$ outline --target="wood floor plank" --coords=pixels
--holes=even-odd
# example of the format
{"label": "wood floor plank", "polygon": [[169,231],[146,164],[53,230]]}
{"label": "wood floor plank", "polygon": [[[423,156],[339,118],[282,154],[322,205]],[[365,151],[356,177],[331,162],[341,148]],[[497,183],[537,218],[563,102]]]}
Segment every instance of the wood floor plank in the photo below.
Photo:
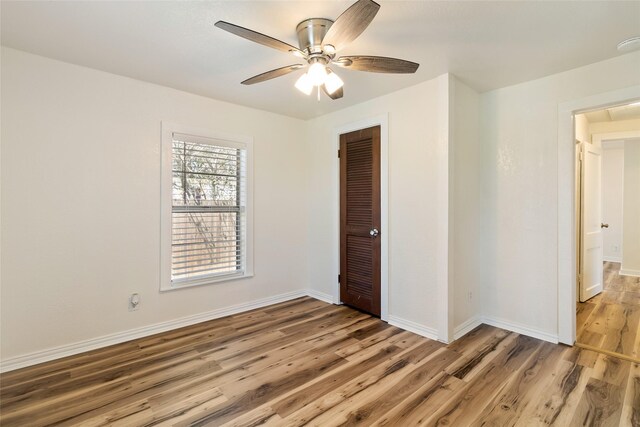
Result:
{"label": "wood floor plank", "polygon": [[300,426],[310,424],[318,425],[327,412],[337,407],[337,411],[341,410],[345,407],[339,407],[340,404],[362,393],[368,394],[371,387],[383,382],[385,386],[389,385],[384,378],[391,377],[399,379],[398,372],[404,373],[413,370],[406,359],[392,359],[383,362],[366,372],[353,378],[343,386],[337,387],[315,400],[304,406],[297,411],[287,416],[284,420],[286,426]]}
{"label": "wood floor plank", "polygon": [[585,303],[578,303],[576,309],[577,343],[638,359],[640,355],[640,278],[619,275],[620,263],[604,262],[604,288],[602,292]]}
{"label": "wood floor plank", "polygon": [[229,421],[243,412],[251,410],[280,395],[290,388],[294,388],[308,382],[320,372],[326,371],[346,363],[345,359],[333,353],[327,353],[317,356],[308,355],[309,357],[291,361],[284,365],[273,367],[268,371],[240,377],[236,382],[225,384],[220,387],[229,400],[210,411],[203,416],[199,415],[178,423],[175,425],[193,425],[222,424]]}
{"label": "wood floor plank", "polygon": [[495,358],[503,352],[505,348],[513,344],[518,338],[518,334],[508,334],[503,331],[498,331],[495,335],[474,352],[460,359],[446,369],[446,372],[457,378],[464,380],[468,382],[481,372],[483,372],[484,368]]}
{"label": "wood floor plank", "polygon": [[632,353],[632,357],[636,359],[636,360],[640,360],[640,331],[636,336],[636,338],[634,344]]}
{"label": "wood floor plank", "polygon": [[347,403],[347,407],[344,413],[346,424],[371,423],[379,419],[405,399],[419,389],[427,382],[444,371],[447,366],[460,357],[457,353],[445,348],[442,348],[416,364],[411,363],[408,358],[406,359],[410,366],[416,367],[384,392],[384,399],[377,399],[370,395],[366,402],[363,400],[359,405],[353,405],[352,402]]}
{"label": "wood floor plank", "polygon": [[467,383],[442,371],[429,381],[373,423],[374,426],[403,426],[424,425],[434,412],[455,397],[457,391]]}
{"label": "wood floor plank", "polygon": [[383,342],[367,348],[358,353],[358,357],[332,371],[322,374],[305,384],[287,393],[278,398],[240,416],[227,424],[236,426],[255,425],[256,420],[260,420],[266,417],[271,421],[271,415],[276,414],[284,416],[297,410],[338,386],[350,380],[361,372],[365,372],[383,361],[405,352],[405,351],[389,342]]}
{"label": "wood floor plank", "polygon": [[586,302],[577,304],[576,311],[576,327],[579,335],[582,331],[582,330],[586,329],[587,323],[592,313],[597,306],[595,302],[588,301]]}
{"label": "wood floor plank", "polygon": [[459,353],[463,356],[465,356],[471,353],[477,352],[480,347],[484,346],[488,340],[494,340],[498,336],[504,337],[510,333],[507,331],[503,330],[486,325],[480,325],[461,338],[449,345],[450,349]]}
{"label": "wood floor plank", "polygon": [[585,390],[575,412],[571,425],[619,427],[622,413],[623,390],[620,387],[606,382],[591,378],[588,382]]}
{"label": "wood floor plank", "polygon": [[542,395],[528,405],[521,417],[516,421],[515,426],[547,425],[569,426],[582,395],[590,378],[591,369],[566,361],[562,361],[556,366],[551,383]]}
{"label": "wood floor plank", "polygon": [[511,376],[516,374],[525,367],[529,359],[536,357],[542,347],[542,342],[532,338],[519,335],[505,346],[501,350],[498,356],[493,359],[483,370],[481,374],[476,376],[465,386],[445,405],[437,411],[428,419],[427,423],[431,421],[435,424],[448,425],[470,425],[485,408],[506,386]]}
{"label": "wood floor plank", "polygon": [[[637,364],[597,352],[551,344],[483,324],[449,346],[403,330],[345,306],[335,306],[305,297],[27,368],[0,375],[0,426],[58,426],[236,426],[368,425],[391,426],[436,425],[474,426],[541,425],[621,425],[640,426],[640,369]],[[587,317],[581,336],[589,341],[637,351],[640,337],[632,332],[640,311],[625,308],[621,295],[636,292],[640,287],[635,281],[625,281],[610,272],[617,282],[615,295],[597,298],[591,310],[586,309],[581,317]],[[593,317],[596,312],[605,315],[600,319]]]}
{"label": "wood floor plank", "polygon": [[367,416],[363,408],[370,408],[372,403],[384,395],[391,395],[391,392],[400,381],[414,371],[415,366],[408,363],[404,360],[394,361],[389,370],[385,370],[381,375],[372,377],[366,388],[362,389],[354,388],[346,399],[334,399],[323,400],[324,404],[320,412],[315,412],[313,417],[309,417],[305,412],[304,418],[300,418],[300,413],[304,413],[304,409],[295,413],[285,420],[292,425],[303,425],[308,424],[316,426],[339,425],[351,425],[358,424]]}
{"label": "wood floor plank", "polygon": [[551,381],[555,367],[562,361],[562,357],[565,350],[563,347],[544,343],[538,354],[531,358],[524,367],[511,377],[505,388],[487,405],[477,419],[477,424],[489,426],[503,426],[514,425],[526,409],[527,405],[531,404],[537,397],[544,394]]}
{"label": "wood floor plank", "polygon": [[629,375],[630,374],[631,362],[612,356],[604,354],[600,354],[592,372],[592,378],[619,386],[626,386]]}
{"label": "wood floor plank", "polygon": [[[598,358],[601,353],[587,349],[581,346],[576,345],[568,350],[565,355],[565,360],[566,360],[584,367],[593,368]],[[598,348],[596,345],[594,348]]]}
{"label": "wood floor plank", "polygon": [[367,358],[359,360],[358,362],[345,365],[343,369],[338,370],[330,375],[326,375],[321,381],[314,382],[285,398],[274,401],[271,405],[274,410],[281,416],[285,418],[298,410],[331,392],[337,388],[345,385],[346,383],[379,365],[381,362],[390,360],[392,356],[400,351],[399,347],[393,345],[378,349],[376,353],[372,354]]}
{"label": "wood floor plank", "polygon": [[276,426],[283,426],[283,419],[276,413],[273,410],[270,406],[264,405],[263,406],[248,412],[222,425],[224,427],[255,427],[259,426],[263,427]]}
{"label": "wood floor plank", "polygon": [[[359,352],[364,349],[383,341],[386,341],[390,338],[402,332],[402,330],[385,324],[387,326],[383,328],[378,327],[374,329],[370,326],[360,329],[348,334],[349,338],[355,340],[354,344],[341,349],[337,353],[341,356],[347,358],[354,354]],[[370,332],[374,332],[367,335],[364,335],[363,331],[368,330]]]}
{"label": "wood floor plank", "polygon": [[630,374],[628,378],[625,394],[625,399],[623,405],[620,423],[621,425],[640,426],[640,365],[636,363],[633,363],[630,368]]}
{"label": "wood floor plank", "polygon": [[[257,316],[263,317],[267,315],[259,309],[178,329],[149,337],[112,346],[57,360],[52,362],[10,372],[2,375],[2,390],[15,382],[22,383],[56,375],[60,370],[64,370],[66,375],[78,375],[77,370],[92,371],[103,363],[106,357],[114,364],[119,363],[118,357],[126,360],[138,360],[146,354],[137,350],[165,344],[173,351],[179,344],[180,338],[186,337],[188,344],[192,344],[200,334],[209,335],[220,329],[226,329],[227,332],[239,329],[247,322],[251,325],[256,325]],[[309,297],[304,297],[286,303],[275,305],[270,309],[270,313],[284,312],[288,314],[295,314],[304,313],[307,318],[309,312],[318,309],[327,309],[327,304]],[[155,355],[159,353],[159,348],[155,347],[150,353]],[[228,328],[232,322],[237,329]]]}

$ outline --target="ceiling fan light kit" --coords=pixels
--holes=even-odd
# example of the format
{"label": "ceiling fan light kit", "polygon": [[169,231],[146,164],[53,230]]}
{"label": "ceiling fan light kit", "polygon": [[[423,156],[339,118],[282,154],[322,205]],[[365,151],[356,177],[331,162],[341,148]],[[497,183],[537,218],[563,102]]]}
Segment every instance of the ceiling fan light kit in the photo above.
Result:
{"label": "ceiling fan light kit", "polygon": [[305,73],[299,77],[295,84],[295,87],[303,93],[307,95],[310,95],[312,90],[314,86],[307,74],[308,73]]}
{"label": "ceiling fan light kit", "polygon": [[[381,6],[372,0],[358,0],[334,21],[324,18],[310,18],[299,23],[296,28],[298,38],[299,48],[255,31],[223,21],[216,22],[215,26],[236,35],[257,43],[292,54],[307,61],[309,69],[295,82],[295,87],[306,95],[310,95],[314,87],[320,89],[332,99],[342,98],[344,81],[328,67],[331,64],[352,70],[382,73],[415,73],[420,64],[395,58],[371,56],[358,56],[336,57],[337,52],[344,46],[357,38],[369,25]],[[241,84],[250,85],[279,77],[305,67],[303,64],[294,64],[265,72],[245,80]]]}
{"label": "ceiling fan light kit", "polygon": [[307,72],[308,77],[314,86],[319,86],[323,84],[327,76],[326,64],[318,61],[311,63],[311,64]]}
{"label": "ceiling fan light kit", "polygon": [[326,90],[329,94],[333,94],[339,89],[343,87],[344,83],[340,77],[335,73],[331,70],[327,68],[327,73],[326,78],[324,82],[324,86]]}

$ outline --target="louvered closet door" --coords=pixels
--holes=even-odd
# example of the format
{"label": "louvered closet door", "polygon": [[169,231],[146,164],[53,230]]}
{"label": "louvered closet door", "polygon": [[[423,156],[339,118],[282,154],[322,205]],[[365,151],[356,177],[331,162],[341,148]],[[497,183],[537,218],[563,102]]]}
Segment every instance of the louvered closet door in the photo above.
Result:
{"label": "louvered closet door", "polygon": [[340,284],[341,301],[344,303],[380,317],[380,150],[380,126],[340,135],[340,206],[341,214],[340,237],[341,241]]}

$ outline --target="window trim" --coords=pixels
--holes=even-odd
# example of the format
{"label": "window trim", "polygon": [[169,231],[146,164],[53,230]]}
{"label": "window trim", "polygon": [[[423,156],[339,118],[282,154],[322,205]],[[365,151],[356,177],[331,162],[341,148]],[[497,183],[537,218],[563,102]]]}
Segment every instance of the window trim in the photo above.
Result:
{"label": "window trim", "polygon": [[[253,138],[248,136],[236,135],[212,131],[208,129],[185,126],[169,122],[161,121],[161,181],[160,252],[160,288],[161,292],[230,281],[254,276],[253,267]],[[174,133],[191,135],[197,138],[216,139],[229,145],[246,150],[246,204],[245,209],[246,227],[245,232],[246,264],[243,272],[204,277],[189,280],[181,279],[175,282],[171,281],[172,256],[172,145]]]}

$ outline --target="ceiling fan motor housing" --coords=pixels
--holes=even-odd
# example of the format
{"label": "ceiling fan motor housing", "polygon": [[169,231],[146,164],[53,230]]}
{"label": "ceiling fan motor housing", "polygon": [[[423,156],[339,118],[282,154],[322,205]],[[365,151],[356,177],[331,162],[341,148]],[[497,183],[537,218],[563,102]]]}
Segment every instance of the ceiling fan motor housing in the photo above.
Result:
{"label": "ceiling fan motor housing", "polygon": [[310,54],[322,52],[322,41],[334,21],[324,18],[311,18],[303,21],[298,24],[296,30],[298,38],[300,50],[305,51],[305,50]]}
{"label": "ceiling fan motor housing", "polygon": [[257,75],[243,81],[242,84],[249,85],[262,82],[291,73],[304,67],[308,69],[296,82],[296,88],[309,95],[314,86],[321,88],[333,99],[343,98],[343,81],[327,66],[332,65],[343,67],[349,67],[353,70],[383,73],[414,74],[420,64],[395,58],[363,55],[353,55],[336,57],[337,51],[354,40],[366,29],[378,12],[380,5],[373,0],[357,0],[334,21],[326,18],[315,18],[305,19],[297,25],[296,30],[299,44],[299,48],[264,34],[224,21],[215,22],[215,26],[245,39],[295,56],[306,61],[309,65],[295,64],[271,70]]}

